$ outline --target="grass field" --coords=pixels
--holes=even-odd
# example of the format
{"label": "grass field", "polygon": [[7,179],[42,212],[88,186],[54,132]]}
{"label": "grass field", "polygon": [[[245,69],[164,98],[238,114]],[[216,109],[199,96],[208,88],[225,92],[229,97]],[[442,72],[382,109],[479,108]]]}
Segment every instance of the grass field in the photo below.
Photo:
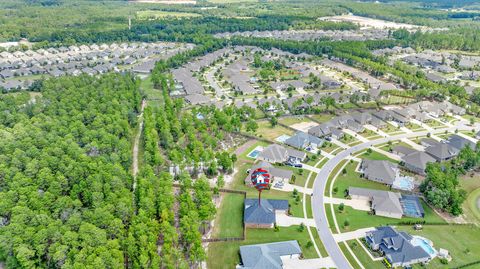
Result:
{"label": "grass field", "polygon": [[[445,221],[439,216],[429,207],[422,201],[422,204],[425,211],[425,217],[422,219],[418,218],[414,218],[404,217],[400,219],[389,218],[380,216],[372,215],[369,212],[365,211],[356,210],[346,205],[343,212],[339,214],[338,206],[334,206],[335,211],[335,215],[341,232],[353,231],[361,228],[374,227],[382,226],[390,224],[394,224],[405,221],[419,221],[424,220],[428,223],[437,223],[441,222],[444,223]],[[351,223],[348,227],[344,227],[345,220],[347,220]]]}
{"label": "grass field", "polygon": [[278,137],[285,134],[288,135],[293,135],[294,133],[295,132],[291,130],[279,125],[277,125],[274,127],[272,127],[269,121],[261,120],[263,121],[257,121],[258,125],[257,134],[258,135],[263,138],[273,141]]}
{"label": "grass field", "polygon": [[331,120],[334,116],[334,115],[326,113],[322,113],[324,114],[320,114],[310,115],[311,118],[321,123],[327,122],[327,121]]}
{"label": "grass field", "polygon": [[345,166],[346,174],[341,173],[336,179],[334,183],[334,189],[337,188],[337,192],[333,193],[333,197],[344,198],[346,191],[349,187],[359,187],[363,188],[385,190],[389,190],[389,187],[386,185],[365,179],[361,177],[359,173],[355,172],[355,168],[356,168],[359,162],[355,162],[349,163]]}
{"label": "grass field", "polygon": [[372,151],[371,153],[366,152],[359,156],[359,157],[363,159],[376,160],[386,160],[394,163],[398,163],[398,161],[392,159],[376,151]]}
{"label": "grass field", "polygon": [[346,242],[342,242],[338,244],[344,255],[346,257],[350,264],[354,269],[359,269],[361,268],[356,261],[349,251],[347,249]]}
{"label": "grass field", "polygon": [[243,232],[243,214],[244,200],[243,195],[239,194],[226,193],[222,193],[222,202],[220,207],[217,212],[212,237],[215,238],[241,237]]}
{"label": "grass field", "polygon": [[[446,266],[441,264],[439,259],[435,259],[431,261],[427,268],[453,268],[461,265],[480,260],[479,254],[480,252],[480,228],[474,226],[464,225],[425,225],[421,231],[416,231],[410,226],[400,226],[396,229],[406,231],[413,235],[420,235],[432,241],[435,249],[443,248],[448,250],[453,260]],[[478,264],[467,268],[478,268]],[[421,268],[423,267],[417,266],[413,268]]]}
{"label": "grass field", "polygon": [[153,20],[171,17],[176,18],[189,18],[201,16],[201,15],[196,13],[180,12],[167,11],[155,10],[145,10],[141,11],[137,11],[136,16],[137,20]]}
{"label": "grass field", "polygon": [[296,116],[294,117],[282,117],[278,119],[278,122],[284,124],[288,126],[290,126],[294,124],[305,122],[310,122],[312,121],[308,119],[303,116]]}
{"label": "grass field", "polygon": [[480,210],[477,203],[478,199],[480,199],[480,176],[478,175],[470,176],[472,175],[466,175],[461,178],[460,183],[461,187],[467,191],[467,198],[463,205],[464,217],[469,221],[475,223],[480,224]]}
{"label": "grass field", "polygon": [[306,258],[316,258],[318,257],[314,247],[306,248],[307,241],[310,241],[309,233],[306,229],[302,232],[298,232],[298,226],[293,226],[289,227],[280,227],[280,231],[276,232],[272,229],[247,229],[246,234],[246,240],[233,242],[220,242],[210,243],[208,247],[208,255],[207,264],[209,269],[216,269],[233,268],[240,262],[239,247],[243,245],[266,243],[293,240],[297,240],[302,249],[303,255]]}

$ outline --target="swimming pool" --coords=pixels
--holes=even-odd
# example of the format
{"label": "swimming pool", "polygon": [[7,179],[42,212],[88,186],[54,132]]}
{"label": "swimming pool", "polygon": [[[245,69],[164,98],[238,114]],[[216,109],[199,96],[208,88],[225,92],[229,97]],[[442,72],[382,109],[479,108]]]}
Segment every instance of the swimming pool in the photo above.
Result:
{"label": "swimming pool", "polygon": [[418,197],[417,197],[413,195],[408,195],[402,194],[402,198],[400,200],[401,205],[403,210],[403,214],[406,216],[411,217],[420,218],[424,217],[424,211],[421,203]]}
{"label": "swimming pool", "polygon": [[258,146],[250,152],[247,156],[248,157],[254,159],[256,159],[259,154],[263,151],[263,147],[259,146]]}
{"label": "swimming pool", "polygon": [[398,189],[410,191],[414,189],[414,185],[413,180],[411,177],[400,176],[395,179],[395,180],[392,187]]}
{"label": "swimming pool", "polygon": [[431,241],[425,238],[418,236],[413,236],[411,241],[410,241],[412,245],[422,247],[432,258],[437,256],[437,252],[433,247]]}

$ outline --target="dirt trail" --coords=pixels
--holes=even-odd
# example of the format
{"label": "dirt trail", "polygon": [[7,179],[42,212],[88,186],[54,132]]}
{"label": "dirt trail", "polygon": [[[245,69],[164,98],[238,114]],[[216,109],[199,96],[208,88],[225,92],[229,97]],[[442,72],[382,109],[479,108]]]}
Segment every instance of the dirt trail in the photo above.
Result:
{"label": "dirt trail", "polygon": [[145,99],[142,102],[140,115],[139,113],[138,118],[139,121],[137,133],[135,138],[134,143],[132,155],[133,155],[132,160],[132,166],[133,184],[132,189],[134,194],[136,190],[137,181],[136,180],[138,172],[138,153],[139,143],[143,127],[144,122],[143,121],[143,115],[144,107],[145,109],[147,103]]}

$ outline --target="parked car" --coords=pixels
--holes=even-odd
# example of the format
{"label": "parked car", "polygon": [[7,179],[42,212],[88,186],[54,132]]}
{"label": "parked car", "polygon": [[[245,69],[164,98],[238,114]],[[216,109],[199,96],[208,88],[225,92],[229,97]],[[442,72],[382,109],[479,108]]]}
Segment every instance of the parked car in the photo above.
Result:
{"label": "parked car", "polygon": [[300,163],[296,163],[295,165],[294,163],[294,167],[301,168],[304,166]]}

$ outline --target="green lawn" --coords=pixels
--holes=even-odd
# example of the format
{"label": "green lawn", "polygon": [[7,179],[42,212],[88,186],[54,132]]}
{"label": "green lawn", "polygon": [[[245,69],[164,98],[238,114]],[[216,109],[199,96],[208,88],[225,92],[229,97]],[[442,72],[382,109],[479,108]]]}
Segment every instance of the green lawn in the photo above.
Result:
{"label": "green lawn", "polygon": [[351,266],[355,269],[357,269],[362,268],[358,264],[354,258],[348,250],[346,246],[347,243],[346,242],[342,242],[338,244],[343,253],[349,262]]}
{"label": "green lawn", "polygon": [[326,214],[329,227],[332,232],[333,233],[337,233],[336,229],[335,228],[334,222],[334,218],[332,213],[331,206],[330,204],[324,204]]}
{"label": "green lawn", "polygon": [[436,128],[440,128],[445,127],[447,126],[438,121],[431,119],[433,120],[429,120],[425,121],[425,125],[426,124],[431,127],[435,129]]}
{"label": "green lawn", "polygon": [[381,262],[383,261],[373,261],[365,250],[361,245],[363,243],[356,241],[358,240],[349,240],[347,242],[350,247],[354,253],[355,255],[365,268],[372,269],[384,269],[387,267]]}
{"label": "green lawn", "polygon": [[327,113],[324,113],[320,114],[310,115],[311,118],[318,122],[323,123],[328,121],[332,119],[335,115],[334,115]]}
{"label": "green lawn", "polygon": [[306,208],[307,218],[313,218],[313,213],[311,203],[311,196],[307,194],[305,197],[306,197]]}
{"label": "green lawn", "polygon": [[399,129],[399,128],[392,125],[388,123],[385,127],[381,129],[384,132],[388,134],[396,133],[398,132],[402,133],[404,132]]}
{"label": "green lawn", "polygon": [[239,194],[226,193],[222,193],[222,202],[220,207],[217,212],[212,237],[214,238],[241,237],[243,233],[243,215],[244,199],[243,195]]}
{"label": "green lawn", "polygon": [[389,190],[389,187],[387,185],[365,179],[361,177],[359,173],[355,172],[355,168],[356,168],[359,162],[353,162],[347,164],[345,168],[346,174],[341,173],[336,179],[334,183],[334,189],[337,188],[337,192],[333,193],[333,197],[344,198],[346,191],[349,187],[359,187],[363,188],[385,190]]}
{"label": "green lawn", "polygon": [[295,116],[293,117],[282,117],[278,119],[278,122],[288,126],[290,126],[294,124],[305,122],[310,122],[312,121],[303,116]]}
{"label": "green lawn", "polygon": [[[235,175],[233,182],[228,186],[231,188],[237,190],[246,191],[247,195],[247,198],[258,198],[258,192],[255,188],[251,187],[245,185],[244,180],[247,175],[246,171],[252,166],[252,163],[243,160],[239,160],[236,164],[238,171]],[[263,190],[262,193],[262,199],[284,199],[288,200],[291,207],[290,212],[293,216],[298,217],[303,217],[303,210],[301,200],[297,203],[291,192],[280,191],[276,190]]]}
{"label": "green lawn", "polygon": [[361,155],[359,157],[363,159],[376,160],[386,160],[394,163],[398,163],[398,161],[392,159],[376,151],[371,150],[373,151],[369,153],[367,151]]}
{"label": "green lawn", "polygon": [[[374,227],[382,226],[390,224],[396,224],[402,222],[410,221],[412,222],[425,220],[428,223],[437,223],[441,222],[444,223],[445,221],[439,216],[429,207],[422,201],[422,204],[425,211],[425,218],[422,219],[418,218],[414,218],[404,217],[400,219],[389,218],[380,216],[372,215],[369,212],[365,211],[356,210],[348,206],[345,206],[345,210],[340,214],[338,210],[338,205],[334,206],[337,222],[340,228],[341,232],[351,231],[356,230],[361,228]],[[347,220],[351,223],[348,227],[344,227],[345,220]]]}
{"label": "green lawn", "polygon": [[330,175],[327,182],[324,193],[326,196],[330,196],[330,185],[331,185],[334,178],[343,165],[347,162],[347,160],[343,160],[334,168],[330,174]]}
{"label": "green lawn", "polygon": [[373,131],[368,129],[364,129],[364,131],[358,134],[366,138],[372,137],[376,137],[379,136],[377,133]]}
{"label": "green lawn", "polygon": [[319,237],[319,235],[317,229],[312,227],[309,227],[309,228],[311,231],[316,243],[322,257],[327,257],[328,255],[327,251],[324,246]]}
{"label": "green lawn", "polygon": [[252,162],[256,159],[254,159],[246,156],[258,146],[266,147],[271,144],[269,144],[265,142],[261,141],[258,141],[252,145],[242,153],[238,156],[238,159],[242,159],[247,160]]}
{"label": "green lawn", "polygon": [[338,149],[339,147],[339,146],[333,143],[329,142],[327,144],[327,142],[322,145],[321,150],[326,152],[328,153],[332,153],[333,151]]}
{"label": "green lawn", "polygon": [[262,121],[257,121],[258,125],[258,130],[257,128],[256,134],[260,137],[273,141],[280,136],[285,134],[290,136],[294,134],[294,131],[291,130],[279,125],[277,125],[274,127],[271,126],[270,122],[265,120],[260,120]]}
{"label": "green lawn", "polygon": [[293,240],[297,240],[302,249],[303,255],[306,258],[316,258],[318,257],[314,247],[306,248],[307,241],[311,241],[307,230],[306,229],[302,232],[298,232],[298,226],[293,226],[289,227],[280,227],[280,231],[276,232],[272,229],[247,229],[246,236],[246,240],[242,241],[228,242],[217,242],[209,244],[207,256],[208,256],[207,263],[208,268],[213,269],[235,268],[235,266],[240,262],[239,247],[243,245],[266,243]]}
{"label": "green lawn", "polygon": [[461,178],[460,183],[461,187],[467,192],[467,198],[463,205],[464,217],[469,221],[475,223],[480,224],[480,210],[477,206],[477,202],[480,197],[480,176],[476,175],[466,175]]}
{"label": "green lawn", "polygon": [[[444,268],[446,267],[451,268],[479,260],[480,246],[480,228],[475,226],[464,225],[425,225],[421,231],[416,231],[410,226],[399,226],[398,229],[405,231],[413,235],[420,235],[432,241],[435,249],[443,248],[448,250],[453,260],[446,266],[440,263],[439,259],[434,259],[426,268]],[[478,264],[467,268],[478,268]]]}

